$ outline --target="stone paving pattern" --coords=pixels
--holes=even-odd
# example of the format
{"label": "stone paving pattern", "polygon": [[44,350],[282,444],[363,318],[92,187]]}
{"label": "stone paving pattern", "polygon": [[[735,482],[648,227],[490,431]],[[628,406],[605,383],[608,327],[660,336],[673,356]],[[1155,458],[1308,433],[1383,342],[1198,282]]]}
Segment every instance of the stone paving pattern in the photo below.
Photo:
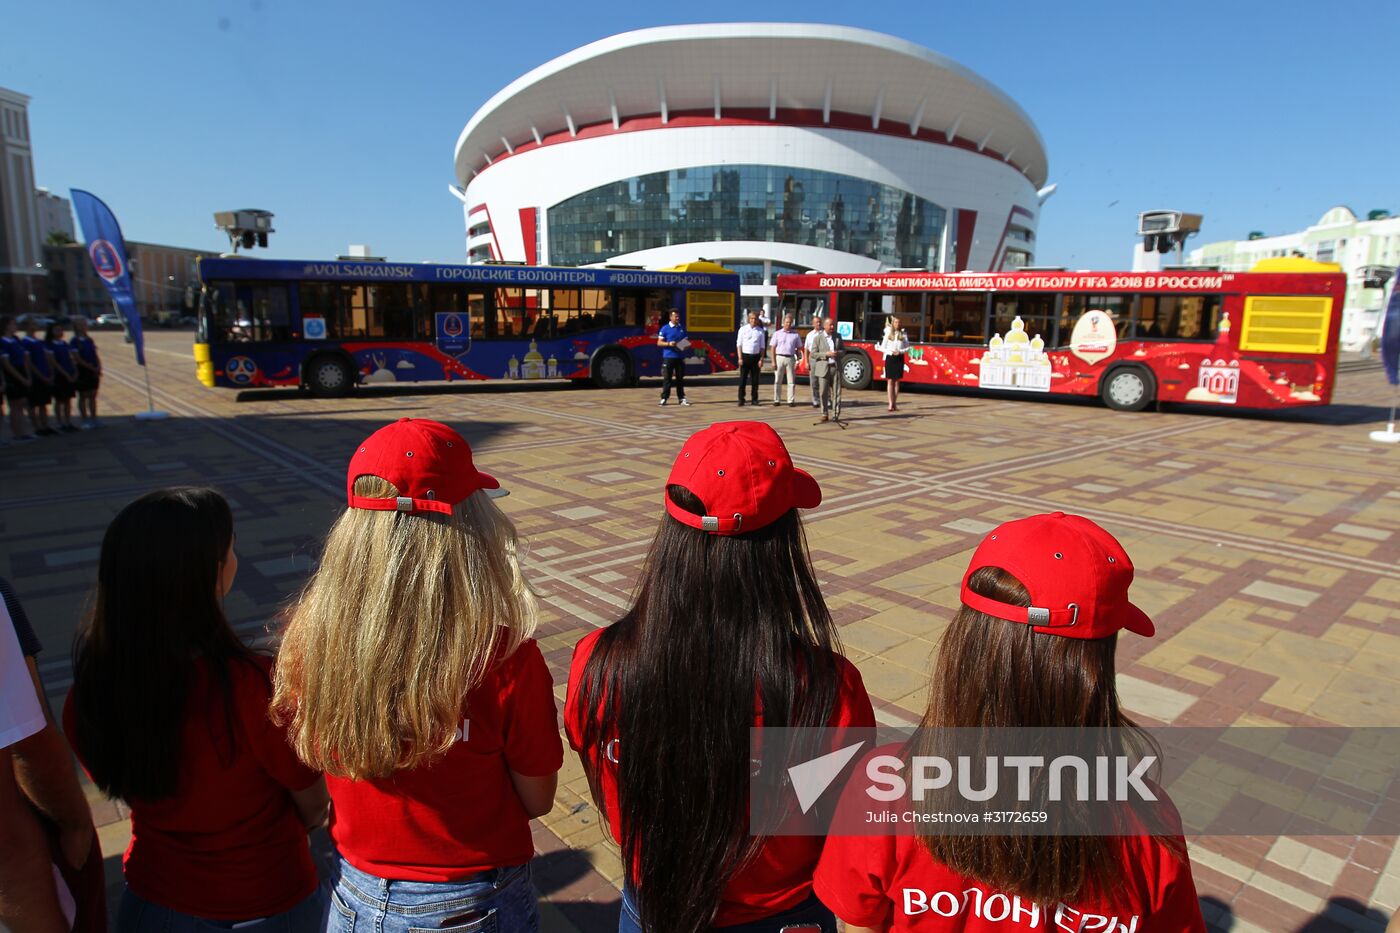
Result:
{"label": "stone paving pattern", "polygon": [[[140,370],[114,333],[98,337],[107,369],[101,430],[0,450],[0,571],[16,584],[46,646],[40,669],[55,704],[69,683],[68,646],[91,589],[102,531],[122,504],[161,484],[206,483],[223,490],[235,507],[241,568],[226,610],[249,641],[270,642],[278,612],[314,566],[320,538],[342,505],[345,462],[353,443],[392,417],[429,416],[450,423],[470,439],[484,468],[502,477],[512,494],[501,503],[529,544],[528,569],[546,607],[538,635],[562,696],[572,647],[585,632],[619,616],[660,515],[660,484],[683,438],[711,421],[758,417],[780,430],[799,464],[820,478],[826,500],[805,518],[811,549],[848,655],[859,666],[883,723],[910,724],[924,709],[931,653],[957,602],[958,582],[972,548],[996,522],[1058,508],[1098,519],[1124,542],[1138,569],[1134,597],[1158,623],[1157,638],[1120,640],[1119,686],[1126,705],[1143,723],[1197,725],[1400,725],[1400,451],[1366,439],[1384,418],[1390,392],[1376,366],[1349,367],[1332,407],[1282,415],[1191,411],[1113,413],[1094,404],[905,392],[900,414],[885,414],[882,393],[848,393],[848,425],[816,424],[811,408],[735,408],[733,382],[695,382],[691,407],[657,408],[655,386],[606,393],[567,385],[373,388],[339,401],[204,389],[195,382],[188,333],[156,332],[148,349],[155,404],[175,416],[166,422],[138,423],[129,416],[146,406]],[[1395,839],[1322,837],[1209,837],[1190,840],[1196,879],[1213,931],[1379,931],[1400,902],[1400,858]],[[554,811],[534,826],[546,929],[587,932],[615,929],[620,863],[591,802],[580,766],[570,754]],[[120,890],[119,857],[129,834],[124,810],[92,793],[113,891]]]}

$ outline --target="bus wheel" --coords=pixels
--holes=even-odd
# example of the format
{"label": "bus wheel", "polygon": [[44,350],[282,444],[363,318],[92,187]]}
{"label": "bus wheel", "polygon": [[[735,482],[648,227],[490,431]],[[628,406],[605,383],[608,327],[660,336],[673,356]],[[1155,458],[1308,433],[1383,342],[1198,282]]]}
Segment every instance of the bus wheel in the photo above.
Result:
{"label": "bus wheel", "polygon": [[346,361],[338,357],[326,355],[315,358],[307,366],[305,380],[308,387],[314,396],[323,398],[340,397],[348,394],[355,384],[354,371]]}
{"label": "bus wheel", "polygon": [[1124,366],[1111,371],[1101,384],[1100,393],[1105,404],[1112,409],[1122,411],[1141,411],[1154,400],[1156,387],[1154,378],[1148,370],[1134,366]]}
{"label": "bus wheel", "polygon": [[872,382],[873,374],[873,367],[870,359],[864,352],[856,351],[844,353],[840,366],[841,378],[845,387],[854,390],[863,390],[869,388]]}
{"label": "bus wheel", "polygon": [[625,353],[617,350],[610,350],[599,353],[595,358],[592,367],[592,382],[600,388],[623,388],[631,383],[630,363]]}

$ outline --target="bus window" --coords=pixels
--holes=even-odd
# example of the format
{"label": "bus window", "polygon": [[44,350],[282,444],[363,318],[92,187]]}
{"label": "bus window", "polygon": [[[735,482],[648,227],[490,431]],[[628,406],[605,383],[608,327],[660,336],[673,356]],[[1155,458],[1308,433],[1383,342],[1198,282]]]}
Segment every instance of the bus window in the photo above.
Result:
{"label": "bus window", "polygon": [[951,297],[947,325],[950,334],[949,341],[960,345],[975,344],[981,345],[986,343],[991,336],[986,329],[987,305],[987,296],[983,294],[959,294]]}
{"label": "bus window", "polygon": [[[893,293],[868,293],[866,332],[871,335],[868,339],[879,340],[883,335],[886,319],[892,316],[897,317],[911,342],[921,342],[925,340],[925,334],[922,293],[897,292]],[[878,321],[868,320],[873,317],[878,317]]]}
{"label": "bus window", "polygon": [[369,287],[372,313],[370,319],[371,335],[393,341],[412,341],[416,336],[414,307],[410,300],[409,290],[412,286],[407,283],[383,283]]}
{"label": "bus window", "polygon": [[1107,314],[1113,322],[1119,340],[1129,337],[1132,323],[1131,306],[1131,296],[1121,295],[1097,295],[1067,294],[1063,298],[1059,324],[1059,334],[1056,346],[1068,346],[1074,326],[1082,315],[1089,310],[1100,310]]}
{"label": "bus window", "polygon": [[953,296],[944,294],[934,294],[929,296],[928,327],[927,341],[943,343],[953,342],[953,336],[952,323],[954,319],[954,301]]}
{"label": "bus window", "polygon": [[407,341],[415,339],[414,313],[406,283],[377,283],[342,286],[337,319],[333,324],[328,316],[328,334],[339,339],[376,338]]}
{"label": "bus window", "polygon": [[495,289],[495,325],[494,336],[499,339],[515,339],[519,340],[546,339],[551,329],[551,322],[544,313],[541,290],[535,288],[504,287]]}
{"label": "bus window", "polygon": [[1038,335],[1047,346],[1055,346],[1054,336],[1055,318],[1054,311],[1055,295],[1048,293],[1001,293],[993,295],[992,306],[992,332],[1004,336],[1011,331],[1014,319],[1019,316],[1024,324],[1025,332],[1033,339]]}
{"label": "bus window", "polygon": [[247,339],[254,341],[283,341],[291,339],[291,322],[287,287],[283,285],[257,285],[250,287],[239,287],[238,292],[239,321],[235,322],[235,327],[246,329],[250,335]]}
{"label": "bus window", "polygon": [[581,289],[555,289],[551,295],[551,311],[557,326],[557,336],[563,337],[576,333],[613,326],[613,311],[610,294],[606,289],[585,288]]}
{"label": "bus window", "polygon": [[645,335],[652,336],[659,332],[660,327],[666,322],[671,304],[671,294],[669,290],[651,289],[617,289],[615,299],[618,312],[617,319],[617,326],[637,327],[641,326]]}
{"label": "bus window", "polygon": [[1135,323],[1137,337],[1151,339],[1194,340],[1214,340],[1218,326],[1221,303],[1219,295],[1149,295],[1140,297]]}
{"label": "bus window", "polygon": [[[800,296],[797,301],[795,311],[791,311],[794,315],[795,326],[811,328],[816,318],[824,318],[826,314],[826,298],[818,296]],[[784,308],[784,312],[789,312],[789,308]]]}

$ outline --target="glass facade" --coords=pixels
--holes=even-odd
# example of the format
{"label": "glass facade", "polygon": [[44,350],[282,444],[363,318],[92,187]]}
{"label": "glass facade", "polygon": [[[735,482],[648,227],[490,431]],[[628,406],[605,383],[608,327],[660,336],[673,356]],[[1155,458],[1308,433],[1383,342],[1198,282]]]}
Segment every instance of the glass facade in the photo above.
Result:
{"label": "glass facade", "polygon": [[763,241],[810,245],[869,257],[892,267],[938,269],[938,249],[947,215],[942,207],[903,190],[849,176],[812,170],[763,165],[727,165],[671,170],[616,181],[566,199],[548,210],[549,255],[552,265],[576,265],[600,262],[622,254],[675,244],[715,241]]}

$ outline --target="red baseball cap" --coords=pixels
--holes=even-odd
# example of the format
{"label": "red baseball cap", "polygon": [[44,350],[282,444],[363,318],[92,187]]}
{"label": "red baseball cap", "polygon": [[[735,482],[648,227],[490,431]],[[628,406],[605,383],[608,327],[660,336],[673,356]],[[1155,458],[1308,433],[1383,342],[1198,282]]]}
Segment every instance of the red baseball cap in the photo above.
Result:
{"label": "red baseball cap", "polygon": [[707,513],[702,516],[686,511],[665,496],[666,511],[676,520],[709,533],[732,535],[755,530],[770,524],[794,508],[813,508],[821,503],[821,490],[811,475],[794,467],[788,452],[777,432],[765,423],[753,421],[719,422],[689,437],[673,465],[666,484],[682,486],[700,499]]}
{"label": "red baseball cap", "polygon": [[[476,469],[469,444],[456,431],[441,423],[432,420],[404,418],[379,429],[358,446],[347,471],[347,500],[350,508],[450,514],[454,506],[479,490],[499,490],[499,483],[495,478]],[[355,479],[365,475],[376,476],[394,484],[400,496],[387,498],[357,496],[354,491]]]}
{"label": "red baseball cap", "polygon": [[[1084,639],[1104,638],[1122,629],[1151,638],[1156,628],[1148,616],[1129,601],[1128,592],[1134,573],[1133,564],[1119,542],[1103,528],[1084,517],[1057,512],[1004,523],[983,540],[976,550],[961,585],[961,601],[970,608],[1001,619],[1031,625],[1037,633]],[[974,572],[984,567],[999,567],[1016,577],[1030,593],[1030,608],[1004,603],[972,592],[967,583]]]}

